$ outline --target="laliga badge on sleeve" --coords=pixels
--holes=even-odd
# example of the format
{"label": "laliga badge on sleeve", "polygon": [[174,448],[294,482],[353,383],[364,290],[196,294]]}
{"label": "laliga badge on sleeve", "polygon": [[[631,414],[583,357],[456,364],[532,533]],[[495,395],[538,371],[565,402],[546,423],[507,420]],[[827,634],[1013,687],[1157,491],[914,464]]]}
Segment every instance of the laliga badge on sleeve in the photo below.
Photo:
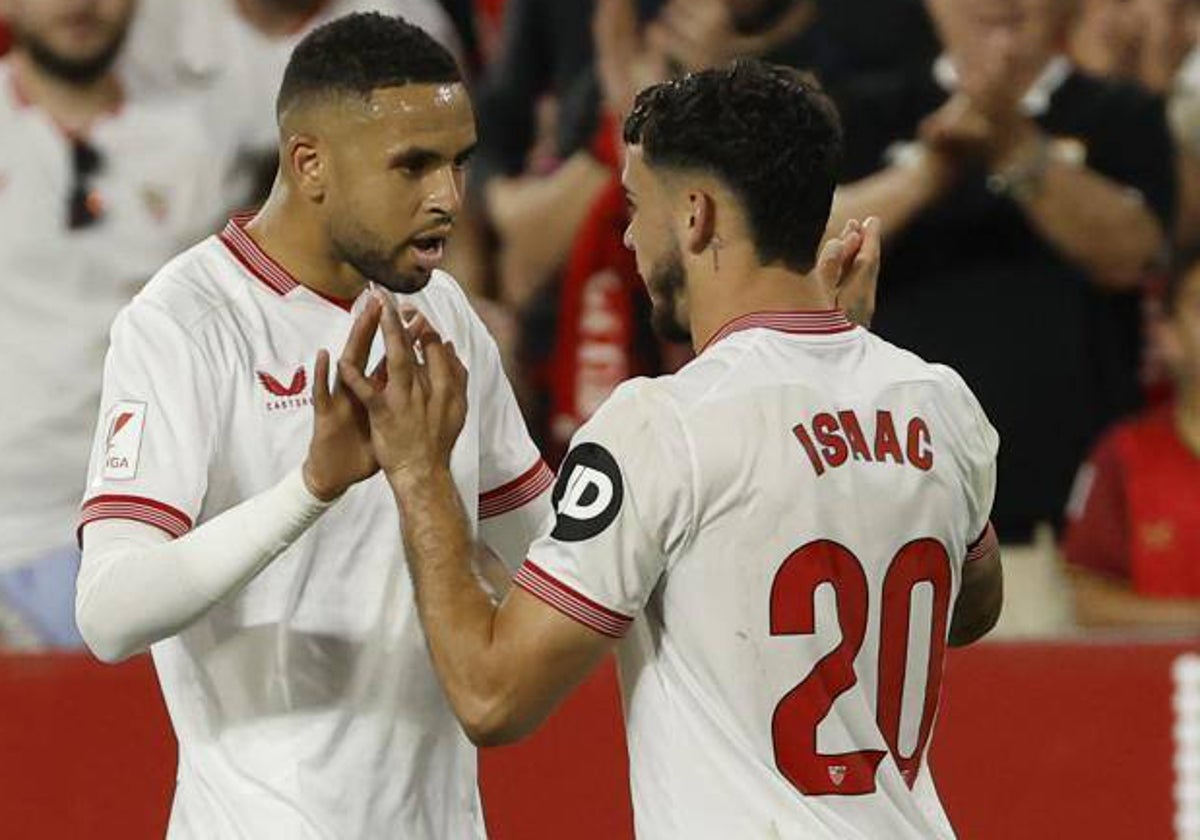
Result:
{"label": "laliga badge on sleeve", "polygon": [[104,447],[102,475],[105,480],[128,480],[136,477],[146,411],[146,402],[122,401],[117,403],[109,410],[105,421],[106,435]]}

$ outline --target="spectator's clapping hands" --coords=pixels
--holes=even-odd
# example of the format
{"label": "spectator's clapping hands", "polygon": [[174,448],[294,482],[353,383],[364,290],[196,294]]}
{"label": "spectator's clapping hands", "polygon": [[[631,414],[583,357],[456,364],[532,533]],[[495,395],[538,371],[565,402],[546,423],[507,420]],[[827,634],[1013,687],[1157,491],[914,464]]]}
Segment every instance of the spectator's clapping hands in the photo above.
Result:
{"label": "spectator's clapping hands", "polygon": [[1000,167],[1039,136],[1038,126],[1022,111],[1018,57],[1012,35],[998,33],[986,41],[978,52],[964,58],[959,69],[960,89],[937,111],[927,117],[920,127],[919,138],[948,171],[955,171],[969,159],[981,159],[992,168]]}

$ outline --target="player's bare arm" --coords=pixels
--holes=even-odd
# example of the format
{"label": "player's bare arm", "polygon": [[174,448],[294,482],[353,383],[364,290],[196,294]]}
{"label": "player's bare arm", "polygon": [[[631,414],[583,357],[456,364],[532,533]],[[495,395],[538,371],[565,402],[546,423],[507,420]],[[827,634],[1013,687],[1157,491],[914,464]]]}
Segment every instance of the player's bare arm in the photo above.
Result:
{"label": "player's bare arm", "polygon": [[[314,424],[306,462],[276,485],[226,511],[172,542],[155,526],[117,518],[88,524],[83,531],[83,554],[76,601],[77,622],[90,649],[103,661],[118,662],[180,632],[225,598],[241,589],[302,535],[347,488],[379,471],[371,445],[366,415],[340,383],[329,389],[329,353],[319,352],[313,386]],[[374,302],[365,309],[343,349],[343,358],[364,366],[380,315],[380,306]]]}
{"label": "player's bare arm", "polygon": [[1003,576],[999,548],[989,526],[988,532],[983,538],[971,558],[964,564],[962,585],[952,613],[948,644],[953,647],[966,646],[984,637],[997,624],[1003,604]]}
{"label": "player's bare arm", "polygon": [[475,550],[466,515],[449,470],[450,455],[466,414],[466,372],[452,347],[430,331],[421,344],[425,365],[418,364],[410,335],[388,301],[383,310],[382,329],[387,349],[387,377],[368,379],[354,361],[343,359],[339,364],[340,374],[368,412],[375,453],[393,490],[402,516],[404,540],[419,610],[436,671],[467,734],[476,744],[491,745],[516,740],[533,730],[610,649],[612,640],[575,622],[520,589],[513,589],[498,607],[487,595],[470,569]]}

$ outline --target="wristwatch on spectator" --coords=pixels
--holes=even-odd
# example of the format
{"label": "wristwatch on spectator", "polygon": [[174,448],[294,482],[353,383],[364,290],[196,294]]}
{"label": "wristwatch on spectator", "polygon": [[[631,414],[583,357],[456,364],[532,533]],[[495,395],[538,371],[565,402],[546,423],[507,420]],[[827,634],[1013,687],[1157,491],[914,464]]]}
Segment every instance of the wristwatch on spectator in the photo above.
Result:
{"label": "wristwatch on spectator", "polygon": [[1047,171],[1053,161],[1076,166],[1083,165],[1085,153],[1081,144],[1074,140],[1050,138],[1044,135],[1039,135],[1032,153],[1020,156],[1016,161],[989,174],[986,182],[988,190],[995,195],[1011,198],[1020,204],[1034,199],[1039,194]]}

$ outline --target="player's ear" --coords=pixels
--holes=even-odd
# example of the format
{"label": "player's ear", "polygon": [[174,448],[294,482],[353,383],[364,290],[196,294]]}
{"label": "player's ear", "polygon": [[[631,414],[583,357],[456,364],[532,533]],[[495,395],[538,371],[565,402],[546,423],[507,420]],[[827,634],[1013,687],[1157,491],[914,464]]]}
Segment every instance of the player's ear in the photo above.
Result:
{"label": "player's ear", "polygon": [[315,202],[323,201],[326,189],[326,163],[320,143],[311,135],[300,133],[289,136],[285,148],[287,160],[281,161],[292,181],[304,196]]}
{"label": "player's ear", "polygon": [[695,189],[687,193],[686,217],[682,241],[687,251],[693,254],[701,253],[708,248],[714,238],[716,229],[716,206],[713,196],[706,191]]}

